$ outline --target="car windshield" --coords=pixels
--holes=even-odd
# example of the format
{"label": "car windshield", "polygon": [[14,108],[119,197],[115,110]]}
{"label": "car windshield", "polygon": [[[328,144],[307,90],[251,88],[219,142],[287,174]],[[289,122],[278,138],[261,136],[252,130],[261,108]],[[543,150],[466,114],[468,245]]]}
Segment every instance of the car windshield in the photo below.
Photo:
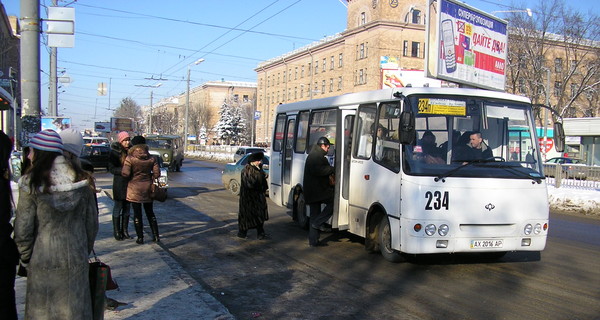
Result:
{"label": "car windshield", "polygon": [[165,139],[151,139],[153,140],[147,139],[147,144],[149,148],[170,148],[172,145],[171,140]]}

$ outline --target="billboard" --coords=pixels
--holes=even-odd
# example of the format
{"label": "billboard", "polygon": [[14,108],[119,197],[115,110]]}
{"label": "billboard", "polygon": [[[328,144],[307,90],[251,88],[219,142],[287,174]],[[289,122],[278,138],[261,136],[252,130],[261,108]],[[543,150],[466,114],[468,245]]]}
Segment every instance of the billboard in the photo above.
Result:
{"label": "billboard", "polygon": [[41,117],[41,129],[44,130],[51,129],[57,132],[61,132],[63,130],[71,127],[71,120],[70,118],[58,117]]}
{"label": "billboard", "polygon": [[113,132],[125,131],[132,132],[134,131],[134,127],[133,120],[132,118],[117,118],[113,117],[112,119],[111,117],[111,125],[110,127]]}
{"label": "billboard", "polygon": [[380,86],[381,89],[387,88],[406,87],[441,87],[441,80],[426,77],[424,70],[400,69],[399,60],[397,57],[389,56],[380,56],[380,69],[381,73]]}
{"label": "billboard", "polygon": [[111,123],[109,122],[95,122],[94,129],[95,132],[111,133]]}
{"label": "billboard", "polygon": [[[430,45],[427,50],[426,63],[428,75],[440,79],[481,88],[504,91],[505,87],[505,69],[507,57],[507,22],[494,16],[454,0],[439,0],[439,9],[436,18],[429,16],[427,36],[427,41]],[[427,10],[432,11],[431,5]]]}

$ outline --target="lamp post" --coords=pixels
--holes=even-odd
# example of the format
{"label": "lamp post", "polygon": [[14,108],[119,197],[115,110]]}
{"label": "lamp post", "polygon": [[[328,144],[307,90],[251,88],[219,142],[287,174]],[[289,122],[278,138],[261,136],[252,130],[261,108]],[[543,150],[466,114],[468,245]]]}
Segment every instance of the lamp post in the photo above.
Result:
{"label": "lamp post", "polygon": [[[185,113],[184,122],[185,120],[184,127],[184,155],[187,150],[188,138],[188,119],[189,115],[190,95],[190,73],[191,65],[193,64],[189,64],[187,70],[187,80],[186,101]],[[194,64],[192,65],[197,65],[205,61],[205,59],[201,58],[192,63]]]}

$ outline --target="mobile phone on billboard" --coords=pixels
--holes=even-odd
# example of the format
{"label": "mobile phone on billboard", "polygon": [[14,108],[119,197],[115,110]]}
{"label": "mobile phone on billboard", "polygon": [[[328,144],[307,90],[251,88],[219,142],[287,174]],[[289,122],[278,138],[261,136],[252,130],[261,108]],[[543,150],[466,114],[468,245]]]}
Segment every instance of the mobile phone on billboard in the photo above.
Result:
{"label": "mobile phone on billboard", "polygon": [[454,39],[453,24],[451,19],[447,19],[442,21],[441,28],[444,54],[445,56],[445,64],[447,73],[453,73],[456,69],[456,55],[454,43]]}

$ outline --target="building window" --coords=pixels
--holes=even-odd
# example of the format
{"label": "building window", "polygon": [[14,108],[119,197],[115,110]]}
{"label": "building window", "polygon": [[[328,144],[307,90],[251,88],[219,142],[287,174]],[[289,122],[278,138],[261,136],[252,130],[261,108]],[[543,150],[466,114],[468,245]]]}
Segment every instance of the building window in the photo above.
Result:
{"label": "building window", "polygon": [[556,74],[557,73],[561,73],[563,68],[563,63],[562,58],[555,58],[554,64]]}
{"label": "building window", "polygon": [[291,96],[292,98],[291,93],[291,88],[288,89],[287,101],[291,101]]}
{"label": "building window", "polygon": [[233,96],[233,100],[234,102],[238,102],[239,100],[239,96],[238,94],[234,94]]}
{"label": "building window", "polygon": [[420,43],[421,42],[412,42],[411,55],[411,57],[419,57]]}
{"label": "building window", "polygon": [[333,70],[334,68],[335,59],[334,56],[331,56],[330,61],[330,70]]}
{"label": "building window", "polygon": [[326,70],[326,58],[323,58],[322,72],[325,72]]}
{"label": "building window", "polygon": [[403,42],[403,56],[408,56],[408,43],[410,43],[406,40],[404,41]]}
{"label": "building window", "polygon": [[294,80],[297,80],[298,78],[298,67],[295,67],[294,78]]}
{"label": "building window", "polygon": [[570,90],[571,88],[571,98],[574,98],[576,96],[578,89],[578,84],[574,83],[571,83]]}
{"label": "building window", "polygon": [[295,87],[294,88],[294,100],[297,100],[298,99],[297,95],[298,91],[297,89],[299,88]]}
{"label": "building window", "polygon": [[314,74],[317,74],[318,72],[318,61],[315,61],[314,64]]}
{"label": "building window", "polygon": [[339,68],[343,67],[343,55],[344,54],[340,53],[338,59],[338,67],[341,67]]}
{"label": "building window", "polygon": [[283,71],[283,83],[286,83],[286,71]]}
{"label": "building window", "polygon": [[305,67],[303,64],[301,67],[301,78],[303,78],[304,77]]}
{"label": "building window", "polygon": [[318,93],[318,83],[319,82],[315,81],[314,86],[314,92],[315,94]]}
{"label": "building window", "polygon": [[365,12],[361,12],[360,16],[360,20],[359,25],[363,25],[366,24],[366,14]]}
{"label": "building window", "polygon": [[308,75],[310,76],[312,72],[312,64],[310,63],[308,63]]}
{"label": "building window", "polygon": [[322,87],[321,94],[325,94],[326,90],[326,81],[324,80],[322,80]]}
{"label": "building window", "polygon": [[338,79],[338,91],[341,91],[343,88],[343,84],[342,77],[341,75]]}
{"label": "building window", "polygon": [[578,62],[578,60],[571,60],[570,68],[570,72],[572,73],[576,73],[576,69]]}
{"label": "building window", "polygon": [[270,87],[270,76],[267,76],[267,88]]}
{"label": "building window", "polygon": [[333,92],[334,88],[334,82],[333,78],[330,78],[330,81],[329,92]]}
{"label": "building window", "polygon": [[363,43],[361,43],[359,47],[359,57],[360,59],[364,59],[365,57],[365,44]]}
{"label": "building window", "polygon": [[363,69],[360,69],[359,71],[358,84],[363,84],[364,82],[364,73]]}
{"label": "building window", "polygon": [[560,81],[555,81],[554,88],[554,95],[558,97],[559,96],[562,94],[562,82]]}
{"label": "building window", "polygon": [[302,84],[300,88],[300,99],[304,98],[303,97],[304,89],[304,85]]}
{"label": "building window", "polygon": [[412,18],[411,22],[414,24],[421,24],[421,11],[419,10],[414,10],[413,8],[412,13]]}
{"label": "building window", "polygon": [[280,73],[278,73],[277,76],[277,85],[281,84],[280,83]]}
{"label": "building window", "polygon": [[525,79],[521,78],[519,78],[518,81],[519,92],[523,94],[524,94],[528,93],[526,91]]}
{"label": "building window", "polygon": [[243,95],[243,102],[248,102],[249,100],[249,96],[247,95]]}

